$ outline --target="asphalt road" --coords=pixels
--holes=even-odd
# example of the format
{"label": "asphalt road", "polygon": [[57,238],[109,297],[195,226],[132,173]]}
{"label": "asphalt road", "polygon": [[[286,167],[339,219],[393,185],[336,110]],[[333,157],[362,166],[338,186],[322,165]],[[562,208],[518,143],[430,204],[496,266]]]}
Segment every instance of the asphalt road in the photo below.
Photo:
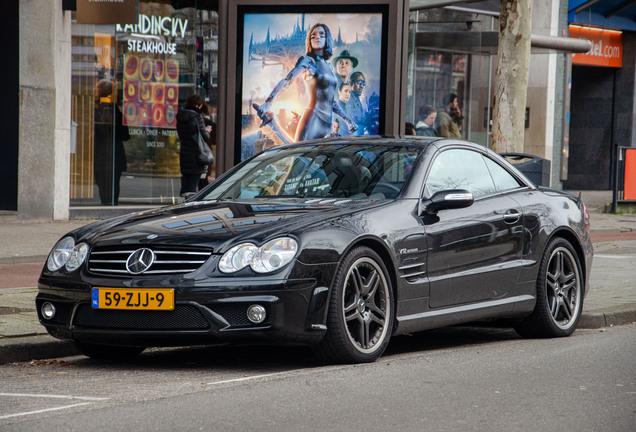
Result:
{"label": "asphalt road", "polygon": [[67,431],[161,430],[250,431],[459,431],[477,430],[490,431],[635,431],[636,417],[636,324],[596,330],[577,330],[571,338],[526,341],[507,328],[456,327],[397,337],[391,341],[388,352],[374,364],[329,366],[317,364],[309,350],[303,348],[227,346],[150,351],[131,363],[110,364],[79,357],[0,365],[0,430],[7,432],[32,430]]}

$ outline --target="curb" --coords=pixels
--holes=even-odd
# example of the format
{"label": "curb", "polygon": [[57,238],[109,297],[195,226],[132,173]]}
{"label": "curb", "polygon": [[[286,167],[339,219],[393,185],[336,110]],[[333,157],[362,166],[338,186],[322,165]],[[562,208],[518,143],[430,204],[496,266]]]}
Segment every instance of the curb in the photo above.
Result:
{"label": "curb", "polygon": [[593,329],[617,325],[631,324],[636,323],[636,304],[623,304],[619,305],[595,310],[583,313],[578,324],[578,328],[587,329]]}
{"label": "curb", "polygon": [[0,340],[0,365],[10,363],[70,356],[78,355],[79,351],[75,347],[72,342],[56,339],[48,335],[35,336],[11,338],[7,338]]}
{"label": "curb", "polygon": [[40,263],[45,264],[48,258],[48,254],[46,255],[38,255],[20,256],[4,257],[0,257],[0,265],[28,264],[35,263]]}
{"label": "curb", "polygon": [[[34,336],[0,339],[0,365],[12,363],[72,356],[81,354],[71,341],[61,340],[56,339],[49,335]],[[578,326],[579,329],[598,329],[611,326],[632,324],[636,323],[636,303],[622,305],[585,312],[581,316]]]}

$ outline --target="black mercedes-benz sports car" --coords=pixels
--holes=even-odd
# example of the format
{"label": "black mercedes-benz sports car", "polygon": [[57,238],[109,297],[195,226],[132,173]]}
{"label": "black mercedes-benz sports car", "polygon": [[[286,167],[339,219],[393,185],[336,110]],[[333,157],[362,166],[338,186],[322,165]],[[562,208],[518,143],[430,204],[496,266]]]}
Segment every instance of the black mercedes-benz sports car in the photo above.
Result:
{"label": "black mercedes-benz sports car", "polygon": [[264,341],[310,345],[318,356],[329,362],[370,362],[380,357],[393,335],[481,320],[506,319],[523,337],[568,337],[577,327],[588,286],[593,250],[589,235],[589,217],[582,201],[563,191],[536,186],[503,158],[480,145],[455,140],[375,137],[360,137],[318,141],[271,148],[241,163],[184,203],[100,221],[70,232],[55,245],[40,276],[36,302],[39,320],[54,337],[73,340],[84,354],[97,358],[119,358],[140,354],[146,347],[212,344],[222,341]]}

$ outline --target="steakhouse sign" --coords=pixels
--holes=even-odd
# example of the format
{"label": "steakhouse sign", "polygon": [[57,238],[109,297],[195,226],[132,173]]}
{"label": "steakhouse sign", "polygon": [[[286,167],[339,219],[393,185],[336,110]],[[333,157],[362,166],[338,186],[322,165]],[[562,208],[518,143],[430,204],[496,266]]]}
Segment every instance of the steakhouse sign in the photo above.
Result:
{"label": "steakhouse sign", "polygon": [[582,38],[590,40],[593,44],[592,49],[586,53],[582,54],[572,54],[572,64],[596,66],[613,67],[618,68],[622,67],[622,56],[623,50],[622,37],[622,33],[618,31],[569,25],[569,37],[574,38]]}

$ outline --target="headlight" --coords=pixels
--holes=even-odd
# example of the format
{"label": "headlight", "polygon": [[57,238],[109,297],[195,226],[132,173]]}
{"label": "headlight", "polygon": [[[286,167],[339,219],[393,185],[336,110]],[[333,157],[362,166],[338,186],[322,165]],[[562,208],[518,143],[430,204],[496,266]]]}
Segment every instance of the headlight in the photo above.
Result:
{"label": "headlight", "polygon": [[56,271],[65,266],[68,271],[72,271],[78,268],[82,264],[86,257],[88,252],[88,246],[85,242],[75,246],[75,240],[69,236],[59,240],[50,253],[47,262],[47,268],[51,271]]}
{"label": "headlight", "polygon": [[68,236],[60,240],[54,247],[50,253],[47,262],[47,268],[51,271],[55,271],[59,269],[65,265],[69,259],[73,251],[75,245],[75,241],[72,237]]}
{"label": "headlight", "polygon": [[73,271],[79,268],[84,261],[88,253],[88,245],[85,243],[80,243],[79,245],[75,246],[72,253],[65,266],[68,271]]}
{"label": "headlight", "polygon": [[228,273],[232,273],[249,266],[256,272],[261,273],[271,272],[281,268],[292,261],[297,251],[297,243],[293,238],[283,237],[268,242],[259,248],[250,243],[244,243],[236,246],[227,251],[221,258],[219,265],[220,272]]}
{"label": "headlight", "polygon": [[238,271],[247,266],[252,262],[252,260],[258,249],[256,246],[250,243],[243,243],[232,248],[223,255],[219,263],[219,269],[225,273],[230,273]]}
{"label": "headlight", "polygon": [[274,271],[282,267],[291,262],[295,255],[297,250],[297,242],[291,238],[280,238],[268,242],[259,248],[257,253],[253,261],[250,265],[255,272],[264,273]]}

